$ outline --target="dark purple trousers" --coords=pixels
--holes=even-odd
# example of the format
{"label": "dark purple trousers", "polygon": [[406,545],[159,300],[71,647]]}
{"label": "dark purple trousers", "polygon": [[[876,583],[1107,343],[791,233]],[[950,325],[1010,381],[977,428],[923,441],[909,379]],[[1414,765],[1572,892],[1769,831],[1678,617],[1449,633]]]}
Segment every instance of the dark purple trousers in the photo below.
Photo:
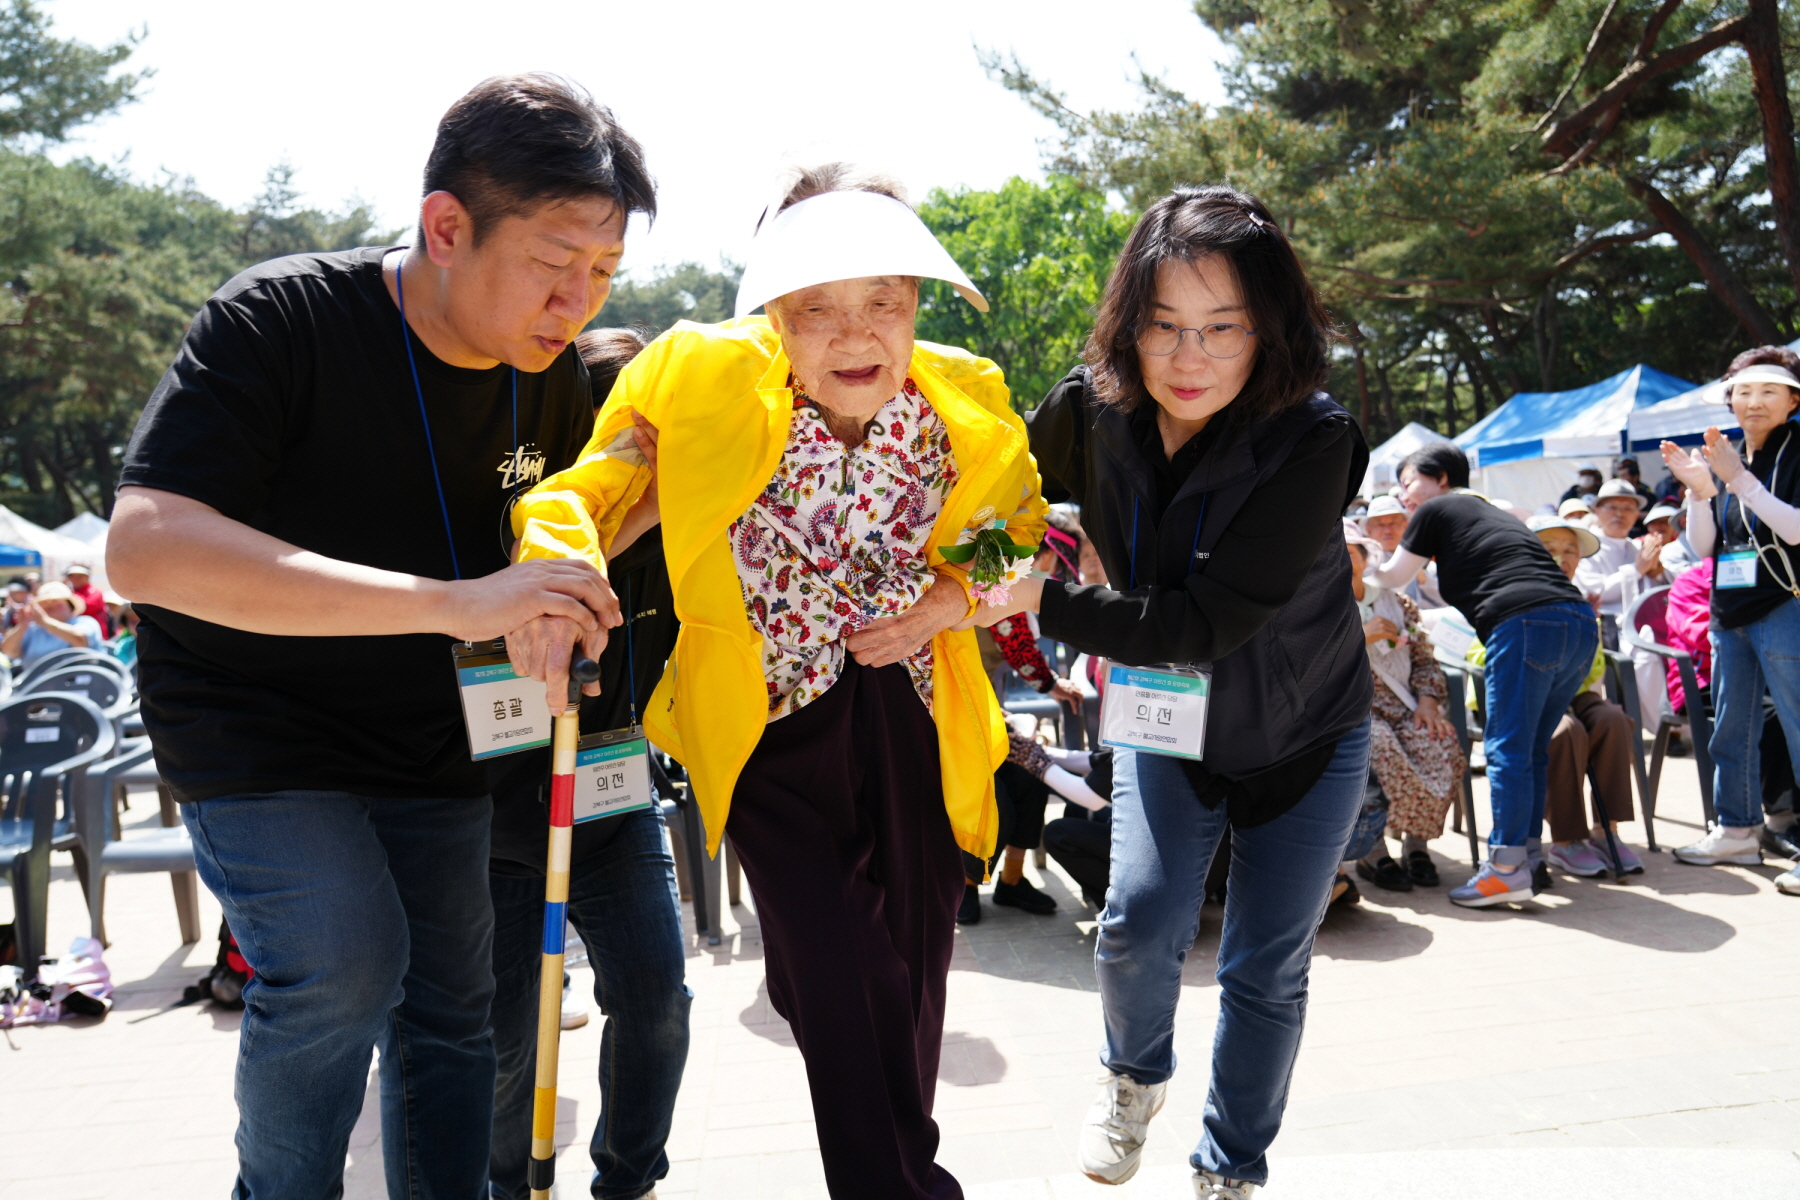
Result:
{"label": "dark purple trousers", "polygon": [[964,871],[943,802],[935,725],[901,665],[864,669],[851,660],[827,694],[767,727],[735,786],[727,829],[752,890],[764,941],[767,985],[773,1007],[789,1023],[805,1060],[824,1170],[830,1194],[840,1200],[961,1200],[961,1185],[934,1161],[940,1136],[931,1114],[942,1039],[946,985]]}

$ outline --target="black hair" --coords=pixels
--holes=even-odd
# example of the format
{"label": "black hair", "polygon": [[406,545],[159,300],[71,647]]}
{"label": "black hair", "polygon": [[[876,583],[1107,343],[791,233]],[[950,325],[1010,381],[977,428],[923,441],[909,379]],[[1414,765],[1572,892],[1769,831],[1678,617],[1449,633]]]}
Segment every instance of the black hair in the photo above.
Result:
{"label": "black hair", "polygon": [[546,203],[597,196],[611,198],[625,213],[642,212],[653,218],[656,212],[655,184],[646,169],[640,145],[618,125],[612,113],[577,85],[558,76],[536,73],[488,78],[457,101],[442,117],[424,173],[424,194],[442,190],[456,196],[470,214],[477,246],[504,217],[530,214]]}
{"label": "black hair", "polygon": [[596,412],[604,405],[620,373],[648,344],[649,338],[645,330],[635,326],[587,330],[576,337],[575,344],[578,353],[589,373],[592,404]]}
{"label": "black hair", "polygon": [[1256,361],[1241,393],[1227,407],[1235,420],[1254,420],[1272,416],[1306,399],[1324,385],[1329,371],[1328,345],[1335,331],[1290,242],[1259,199],[1228,186],[1181,187],[1150,205],[1132,231],[1110,275],[1085,352],[1097,398],[1128,412],[1146,398],[1137,341],[1139,327],[1152,316],[1159,268],[1170,260],[1194,263],[1217,254],[1231,264],[1248,310],[1246,320],[1255,332]]}
{"label": "black hair", "polygon": [[1437,479],[1452,488],[1466,488],[1469,484],[1469,463],[1461,449],[1449,442],[1437,442],[1414,451],[1403,460],[1397,473],[1402,475],[1409,466],[1417,474]]}

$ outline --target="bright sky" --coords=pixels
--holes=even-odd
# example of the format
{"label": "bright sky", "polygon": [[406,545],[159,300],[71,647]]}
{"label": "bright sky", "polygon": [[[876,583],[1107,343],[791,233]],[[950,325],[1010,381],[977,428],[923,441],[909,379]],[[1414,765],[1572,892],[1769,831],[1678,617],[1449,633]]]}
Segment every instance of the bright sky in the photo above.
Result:
{"label": "bright sky", "polygon": [[639,226],[628,246],[627,267],[741,256],[781,161],[849,158],[894,172],[920,197],[932,187],[995,187],[1014,174],[1040,178],[1041,146],[1056,130],[981,70],[976,47],[1013,53],[1079,110],[1136,106],[1136,61],[1196,99],[1217,103],[1219,44],[1183,0],[972,0],[780,0],[764,5],[708,0],[538,4],[313,0],[299,7],[226,0],[44,0],[57,35],[105,45],[144,25],[148,33],[131,64],[156,69],[143,101],[91,127],[58,154],[124,162],[139,178],[174,170],[226,204],[243,205],[258,192],[270,164],[291,161],[306,204],[333,210],[353,195],[374,205],[385,228],[408,225],[415,215],[420,174],[439,116],[453,100],[486,75],[531,70],[556,71],[588,87],[643,144],[660,186],[661,217],[647,234]]}

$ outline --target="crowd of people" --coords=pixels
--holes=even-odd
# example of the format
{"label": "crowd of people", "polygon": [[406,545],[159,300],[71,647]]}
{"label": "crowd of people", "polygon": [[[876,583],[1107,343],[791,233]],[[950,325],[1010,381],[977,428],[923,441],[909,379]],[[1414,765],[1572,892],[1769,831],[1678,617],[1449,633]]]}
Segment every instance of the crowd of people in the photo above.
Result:
{"label": "crowd of people", "polygon": [[[569,921],[586,944],[604,1017],[592,1195],[639,1200],[664,1176],[691,1006],[670,844],[649,801],[612,810],[551,786],[547,723],[577,695],[583,733],[649,738],[700,812],[710,853],[730,838],[757,908],[769,996],[805,1059],[825,1180],[835,1197],[955,1200],[933,1113],[954,930],[991,903],[1043,915],[1057,900],[1024,876],[1026,853],[1042,844],[1098,910],[1101,1090],[1079,1134],[1079,1167],[1104,1185],[1132,1179],[1169,1085],[1182,970],[1205,900],[1223,898],[1219,1019],[1192,1173],[1197,1198],[1243,1200],[1265,1181],[1303,1031],[1313,939],[1330,905],[1356,898],[1355,878],[1394,891],[1441,885],[1431,849],[1468,770],[1433,629],[1452,610],[1475,637],[1459,662],[1485,679],[1484,746],[1494,819],[1487,862],[1448,899],[1479,908],[1528,899],[1558,870],[1643,869],[1618,827],[1632,818],[1618,711],[1592,688],[1635,595],[1715,566],[1710,598],[1685,595],[1683,615],[1708,609],[1720,825],[1679,855],[1695,863],[1750,861],[1791,823],[1755,811],[1754,713],[1764,689],[1791,734],[1797,683],[1777,667],[1800,633],[1789,551],[1800,535],[1788,448],[1796,363],[1735,364],[1731,404],[1746,447],[1663,448],[1686,499],[1658,509],[1631,472],[1571,496],[1564,515],[1528,523],[1474,491],[1455,447],[1430,446],[1406,460],[1397,496],[1357,497],[1369,453],[1358,425],[1325,391],[1332,325],[1283,230],[1257,198],[1225,187],[1180,187],[1146,207],[1112,268],[1083,357],[1022,420],[994,363],[914,337],[920,279],[940,279],[982,312],[988,302],[884,174],[838,162],[789,171],[759,222],[730,322],[680,325],[653,340],[592,325],[623,255],[628,218],[658,203],[641,147],[580,89],[550,76],[489,79],[439,123],[413,244],[280,258],[234,278],[197,315],[126,451],[107,565],[138,616],[141,713],[196,854],[250,968],[236,1082],[240,1197],[308,1198],[338,1190],[372,1048],[378,1050],[389,1194],[522,1196],[549,1188],[554,1131],[533,1121],[541,953]],[[17,639],[98,637],[88,596],[47,583],[18,605]],[[1082,751],[1013,728],[999,703],[1013,679],[1085,729]],[[550,839],[569,839],[568,893],[544,897]],[[598,659],[599,681],[570,690],[575,657]],[[1590,823],[1579,784],[1590,773],[1602,794]]]}
{"label": "crowd of people", "polygon": [[83,562],[69,565],[61,581],[44,582],[41,572],[32,569],[7,580],[4,603],[0,603],[0,653],[6,667],[29,668],[46,655],[72,646],[106,651],[128,663],[135,660],[135,616],[125,599],[92,583],[92,568]]}

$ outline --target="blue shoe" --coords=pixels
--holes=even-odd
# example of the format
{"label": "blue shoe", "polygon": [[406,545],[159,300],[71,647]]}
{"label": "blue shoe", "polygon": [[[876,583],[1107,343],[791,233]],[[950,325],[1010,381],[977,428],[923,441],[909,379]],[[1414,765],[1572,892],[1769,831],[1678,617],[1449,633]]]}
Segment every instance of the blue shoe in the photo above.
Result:
{"label": "blue shoe", "polygon": [[1524,864],[1509,872],[1498,871],[1491,861],[1483,863],[1478,873],[1465,884],[1451,890],[1448,895],[1451,902],[1464,907],[1478,908],[1530,900],[1535,896],[1531,868]]}

